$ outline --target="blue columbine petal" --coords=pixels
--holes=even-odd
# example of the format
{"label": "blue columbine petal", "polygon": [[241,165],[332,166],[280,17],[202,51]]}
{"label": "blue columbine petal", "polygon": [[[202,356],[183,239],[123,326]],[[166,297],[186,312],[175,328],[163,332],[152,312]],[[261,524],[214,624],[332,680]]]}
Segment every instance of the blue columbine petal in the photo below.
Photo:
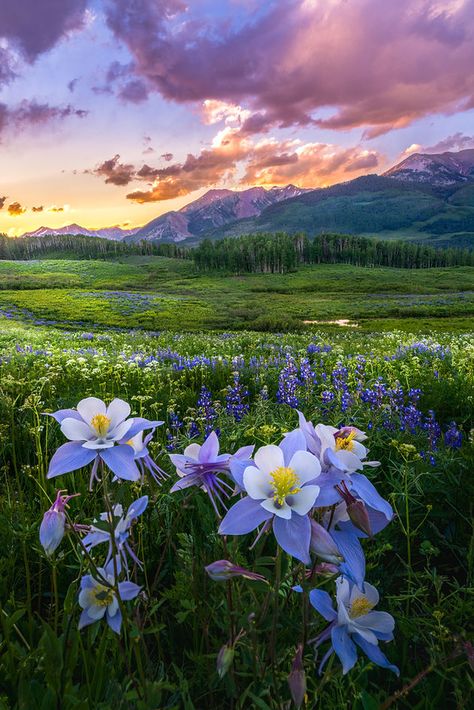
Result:
{"label": "blue columbine petal", "polygon": [[398,667],[390,663],[386,656],[383,653],[378,646],[370,643],[357,633],[353,635],[354,641],[358,644],[367,657],[374,663],[379,666],[390,670],[399,676],[399,671]]}
{"label": "blue columbine petal", "polygon": [[252,531],[259,525],[272,517],[272,513],[262,508],[259,501],[254,500],[249,497],[245,497],[232,506],[223,519],[219,528],[219,533],[225,535],[229,534],[234,535],[240,535],[248,533]]}
{"label": "blue columbine petal", "polygon": [[123,581],[125,582],[120,582],[118,586],[120,598],[125,601],[131,600],[135,598],[139,593],[142,588],[138,585],[128,581]]}
{"label": "blue columbine petal", "polygon": [[50,416],[54,418],[58,423],[62,423],[63,419],[67,418],[71,418],[79,420],[83,420],[81,416],[76,410],[72,409],[63,409],[52,413],[42,413],[46,416]]}
{"label": "blue columbine petal", "polygon": [[78,628],[80,630],[86,626],[95,623],[98,619],[94,619],[89,616],[86,609],[82,611],[79,621]]}
{"label": "blue columbine petal", "polygon": [[373,485],[367,478],[365,475],[353,473],[351,477],[354,491],[356,491],[359,497],[370,507],[383,513],[388,520],[393,519],[393,510],[390,504],[386,500],[382,498]]}
{"label": "blue columbine petal", "polygon": [[334,530],[330,533],[344,559],[339,568],[342,574],[352,581],[362,590],[365,577],[366,567],[364,552],[357,536],[349,531],[341,531]]}
{"label": "blue columbine petal", "polygon": [[164,421],[153,421],[143,418],[135,417],[125,437],[127,441],[132,438],[137,434],[142,431],[153,428],[154,429],[164,424]]}
{"label": "blue columbine petal", "polygon": [[119,608],[114,616],[110,616],[107,608],[106,620],[109,626],[115,633],[120,634],[122,620],[122,616]]}
{"label": "blue columbine petal", "polygon": [[299,429],[295,429],[285,436],[279,446],[283,452],[285,466],[288,466],[294,454],[298,451],[306,451],[306,441],[303,432]]}
{"label": "blue columbine petal", "polygon": [[327,592],[319,589],[312,589],[309,594],[309,600],[313,607],[328,621],[333,622],[337,617],[337,613],[333,607],[332,599]]}
{"label": "blue columbine petal", "polygon": [[67,442],[58,448],[54,454],[50,462],[47,477],[49,479],[81,468],[87,465],[96,458],[97,452],[91,449],[85,449],[80,442]]}
{"label": "blue columbine petal", "polygon": [[219,451],[219,442],[217,434],[213,430],[209,435],[202,445],[199,454],[199,462],[210,462],[215,460],[218,455]]}
{"label": "blue columbine petal", "polygon": [[357,660],[357,651],[355,645],[348,634],[345,626],[334,626],[331,631],[331,636],[333,648],[340,660],[343,667],[343,674],[346,674],[355,664]]}
{"label": "blue columbine petal", "polygon": [[311,560],[309,553],[309,549],[311,534],[311,525],[308,515],[302,516],[293,513],[290,519],[285,519],[275,516],[273,523],[273,529],[278,545],[289,554],[306,564],[310,564]]}
{"label": "blue columbine petal", "polygon": [[132,481],[136,481],[140,478],[140,474],[134,459],[134,452],[133,448],[127,445],[119,445],[105,449],[101,449],[99,453],[100,457],[118,478]]}
{"label": "blue columbine petal", "polygon": [[341,502],[341,497],[334,487],[344,481],[350,484],[351,477],[339,471],[334,471],[322,472],[317,479],[317,484],[320,488],[320,492],[318,495],[317,503],[318,507],[327,507]]}

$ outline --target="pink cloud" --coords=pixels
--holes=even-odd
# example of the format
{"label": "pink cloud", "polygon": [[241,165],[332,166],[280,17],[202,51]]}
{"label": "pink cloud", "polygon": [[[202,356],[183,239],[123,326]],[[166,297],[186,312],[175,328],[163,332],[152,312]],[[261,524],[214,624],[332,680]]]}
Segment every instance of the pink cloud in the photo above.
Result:
{"label": "pink cloud", "polygon": [[32,126],[46,125],[54,121],[66,119],[70,117],[83,118],[89,113],[85,110],[77,109],[69,104],[64,106],[52,106],[46,103],[40,103],[34,100],[24,100],[19,105],[12,107],[8,107],[4,104],[0,104],[0,135],[6,129],[23,130]]}
{"label": "pink cloud", "polygon": [[133,165],[129,164],[120,163],[120,155],[116,154],[113,158],[105,161],[92,170],[87,170],[84,172],[94,174],[100,177],[105,177],[105,183],[120,186],[126,185],[130,183],[134,177],[135,173],[135,168]]}
{"label": "pink cloud", "polygon": [[[134,58],[134,72],[166,98],[180,102],[223,101],[242,105],[252,111],[243,124],[243,131],[250,133],[266,131],[272,125],[284,126],[313,124],[337,130],[364,127],[368,139],[434,112],[448,113],[460,110],[474,100],[474,73],[467,68],[474,66],[474,0],[450,1],[402,0],[392,3],[375,0],[324,0],[289,0],[271,5],[266,14],[234,28],[230,24],[211,18],[200,24],[186,18],[184,4],[178,0],[164,0],[157,4],[145,0],[115,0],[107,5],[107,21],[114,34],[126,44]],[[320,109],[333,109],[333,115],[322,117]]]}

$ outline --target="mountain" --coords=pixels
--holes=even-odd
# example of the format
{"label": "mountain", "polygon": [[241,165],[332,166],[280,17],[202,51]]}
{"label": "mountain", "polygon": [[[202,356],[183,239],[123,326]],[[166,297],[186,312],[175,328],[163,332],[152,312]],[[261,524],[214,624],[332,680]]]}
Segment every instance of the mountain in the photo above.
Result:
{"label": "mountain", "polygon": [[452,185],[474,181],[474,149],[467,149],[457,152],[447,152],[440,154],[430,154],[414,153],[382,175],[406,182],[427,183],[431,185],[443,186]]}
{"label": "mountain", "polygon": [[233,191],[225,189],[214,189],[209,191],[204,195],[178,211],[171,211],[153,220],[125,240],[131,242],[137,242],[142,240],[153,241],[170,241],[179,242],[185,240],[196,240],[210,232],[241,219],[257,216],[265,209],[272,205],[296,196],[304,194],[308,190],[289,185],[282,188],[274,187],[268,190],[262,187],[256,187],[241,191]]}
{"label": "mountain", "polygon": [[468,182],[458,181],[450,185],[430,184],[425,179],[417,183],[388,176],[368,175],[326,188],[309,191],[266,208],[256,217],[238,220],[206,234],[211,238],[220,238],[248,233],[285,231],[289,233],[305,232],[309,235],[331,232],[410,240],[442,246],[474,247],[474,179],[468,178]]}
{"label": "mountain", "polygon": [[135,229],[125,230],[117,226],[90,230],[74,223],[60,228],[41,227],[33,231],[24,233],[21,237],[41,237],[47,235],[78,235],[100,237],[115,240],[121,240],[134,234],[137,230]]}

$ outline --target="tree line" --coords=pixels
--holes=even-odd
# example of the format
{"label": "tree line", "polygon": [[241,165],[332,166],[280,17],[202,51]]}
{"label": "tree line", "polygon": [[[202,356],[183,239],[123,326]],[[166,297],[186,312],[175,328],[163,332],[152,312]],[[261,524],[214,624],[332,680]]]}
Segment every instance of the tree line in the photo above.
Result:
{"label": "tree line", "polygon": [[321,263],[346,264],[369,267],[382,266],[412,269],[464,265],[474,265],[474,252],[467,249],[450,248],[440,249],[411,242],[380,240],[350,235],[322,234],[310,239],[304,234],[289,235],[285,233],[244,235],[236,238],[227,238],[217,241],[205,240],[192,250],[191,254],[197,269],[201,271],[218,270],[234,273],[284,273],[295,270],[302,264],[317,264]]}
{"label": "tree line", "polygon": [[218,240],[205,239],[196,247],[179,246],[173,243],[160,243],[145,241],[131,243],[81,235],[48,235],[41,237],[14,238],[0,235],[0,259],[22,260],[47,258],[104,259],[130,255],[152,255],[193,260],[197,271],[224,271],[232,273],[285,273],[296,270],[301,264],[349,264],[368,267],[379,266],[414,269],[423,268],[474,265],[474,251],[460,248],[437,248],[412,242],[380,240],[350,235],[322,234],[310,239],[304,234],[291,235],[283,232],[252,234]]}
{"label": "tree line", "polygon": [[171,243],[160,244],[147,241],[143,241],[133,244],[97,237],[81,235],[47,235],[40,237],[33,237],[15,238],[0,234],[0,260],[23,260],[49,258],[105,259],[128,255],[155,255],[176,258],[187,258],[188,250]]}

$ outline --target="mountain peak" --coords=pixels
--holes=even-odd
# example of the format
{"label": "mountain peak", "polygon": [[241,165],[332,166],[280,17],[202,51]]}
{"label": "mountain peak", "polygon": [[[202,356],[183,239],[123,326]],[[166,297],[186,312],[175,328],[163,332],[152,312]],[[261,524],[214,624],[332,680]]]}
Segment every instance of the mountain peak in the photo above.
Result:
{"label": "mountain peak", "polygon": [[474,181],[474,149],[466,149],[458,152],[431,153],[413,153],[383,174],[383,176],[409,182],[428,183],[435,186],[447,186]]}

